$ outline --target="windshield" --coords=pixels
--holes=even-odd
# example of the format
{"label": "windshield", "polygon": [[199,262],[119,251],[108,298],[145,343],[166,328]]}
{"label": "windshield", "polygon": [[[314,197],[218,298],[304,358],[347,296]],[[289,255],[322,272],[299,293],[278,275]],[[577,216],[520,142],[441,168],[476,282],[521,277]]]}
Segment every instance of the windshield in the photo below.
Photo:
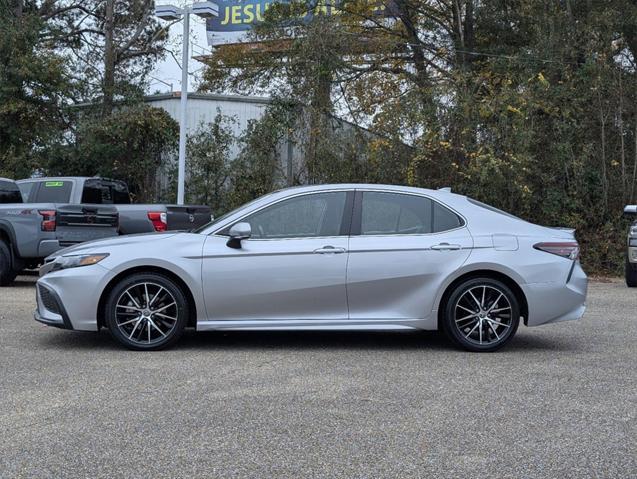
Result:
{"label": "windshield", "polygon": [[270,193],[263,196],[257,198],[249,202],[242,205],[235,209],[228,212],[208,223],[191,231],[194,233],[202,233],[203,231],[223,222],[227,218],[238,213],[243,210],[251,206],[255,203],[273,194],[274,193]]}

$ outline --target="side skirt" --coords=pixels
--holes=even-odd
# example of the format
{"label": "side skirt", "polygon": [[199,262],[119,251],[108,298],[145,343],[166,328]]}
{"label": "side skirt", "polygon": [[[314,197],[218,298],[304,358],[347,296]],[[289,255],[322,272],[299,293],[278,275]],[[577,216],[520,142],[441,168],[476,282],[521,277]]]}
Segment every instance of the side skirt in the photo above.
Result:
{"label": "side skirt", "polygon": [[327,331],[395,331],[418,330],[437,330],[437,322],[429,319],[389,320],[347,320],[233,320],[201,321],[197,322],[196,329],[200,331],[225,330],[249,330],[256,331],[263,330],[298,331],[306,330]]}

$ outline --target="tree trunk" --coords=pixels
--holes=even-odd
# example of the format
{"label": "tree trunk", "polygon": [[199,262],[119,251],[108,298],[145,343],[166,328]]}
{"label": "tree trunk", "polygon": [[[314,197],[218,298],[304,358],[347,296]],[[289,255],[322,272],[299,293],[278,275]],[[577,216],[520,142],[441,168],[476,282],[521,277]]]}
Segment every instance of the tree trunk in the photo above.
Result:
{"label": "tree trunk", "polygon": [[104,49],[104,72],[103,95],[103,112],[104,116],[108,115],[112,112],[113,104],[115,81],[115,68],[116,54],[114,42],[114,6],[115,0],[106,0],[104,31],[105,40]]}
{"label": "tree trunk", "polygon": [[23,13],[24,5],[24,0],[16,0],[15,6],[14,8],[15,16],[18,18],[22,17]]}

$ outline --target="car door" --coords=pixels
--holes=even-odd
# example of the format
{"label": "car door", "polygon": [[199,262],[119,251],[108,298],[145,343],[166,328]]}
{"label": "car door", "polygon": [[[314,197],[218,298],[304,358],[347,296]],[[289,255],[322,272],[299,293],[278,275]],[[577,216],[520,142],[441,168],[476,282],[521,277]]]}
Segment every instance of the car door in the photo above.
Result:
{"label": "car door", "polygon": [[422,195],[380,191],[357,191],[349,250],[347,291],[349,302],[349,317],[356,320],[381,319],[426,319],[432,311],[436,294],[441,283],[448,274],[462,265],[470,253],[473,241],[461,217],[435,200]]}
{"label": "car door", "polygon": [[233,222],[249,222],[252,230],[251,238],[241,241],[241,248],[236,249],[226,246],[228,228],[207,238],[203,251],[202,276],[206,307],[210,320],[347,320],[346,271],[349,227],[351,220],[353,192],[331,191],[303,194],[278,201]]}

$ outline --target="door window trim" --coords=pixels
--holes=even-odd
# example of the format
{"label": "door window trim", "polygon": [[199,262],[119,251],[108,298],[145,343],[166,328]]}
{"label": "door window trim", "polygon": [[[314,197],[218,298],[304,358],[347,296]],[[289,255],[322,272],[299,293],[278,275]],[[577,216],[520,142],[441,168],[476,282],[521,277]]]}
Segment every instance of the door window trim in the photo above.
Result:
{"label": "door window trim", "polygon": [[[354,208],[352,220],[352,225],[350,231],[350,236],[369,237],[379,238],[401,236],[399,237],[418,236],[429,236],[443,234],[465,228],[467,224],[465,217],[449,206],[428,195],[414,192],[395,191],[380,189],[356,189],[355,193]],[[384,193],[400,195],[406,195],[415,196],[428,199],[432,202],[432,209],[434,202],[455,214],[460,220],[460,225],[454,228],[438,232],[422,233],[392,233],[373,235],[365,235],[361,234],[362,222],[362,204],[363,194],[367,192]]]}
{"label": "door window trim", "polygon": [[305,192],[281,198],[244,214],[238,218],[227,223],[210,234],[212,236],[227,237],[227,234],[223,234],[222,232],[229,229],[235,224],[240,222],[245,218],[284,201],[304,196],[331,193],[346,193],[345,202],[343,208],[343,216],[340,229],[340,234],[335,236],[294,236],[278,238],[249,238],[248,241],[281,241],[303,239],[348,238],[351,234],[352,221],[354,213],[354,202],[355,189],[335,189],[333,190],[325,190]]}

